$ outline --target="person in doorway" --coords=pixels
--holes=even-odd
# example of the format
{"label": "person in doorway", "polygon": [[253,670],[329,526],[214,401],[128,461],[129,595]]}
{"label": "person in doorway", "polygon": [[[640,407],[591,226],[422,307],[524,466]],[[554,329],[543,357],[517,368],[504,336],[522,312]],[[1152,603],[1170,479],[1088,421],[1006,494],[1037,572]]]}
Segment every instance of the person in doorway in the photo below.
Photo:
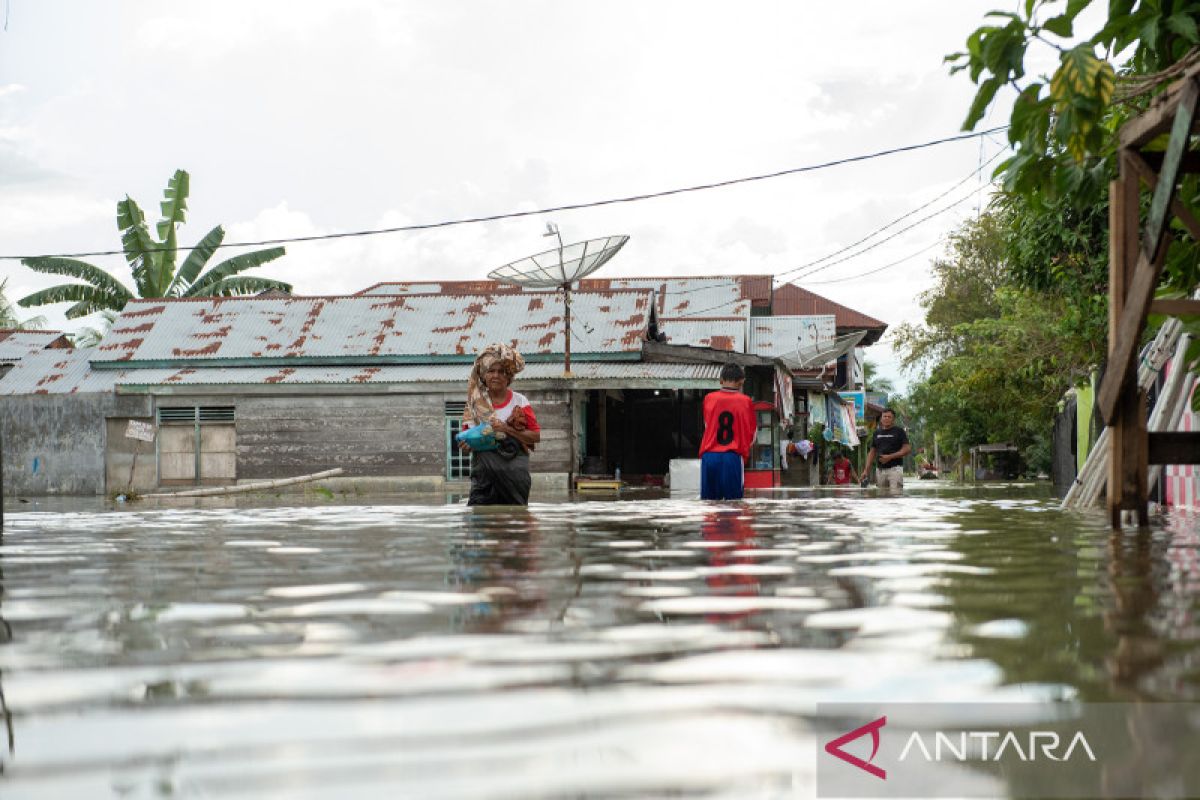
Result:
{"label": "person in doorway", "polygon": [[750,453],[757,427],[752,400],[741,391],[745,380],[744,368],[732,362],[724,365],[719,376],[721,388],[704,396],[703,407],[704,433],[700,448],[701,460],[701,499],[722,500],[741,499],[744,494],[744,464]]}
{"label": "person in doorway", "polygon": [[529,454],[540,440],[540,427],[533,409],[525,396],[511,390],[510,386],[514,376],[524,368],[524,359],[512,346],[497,343],[489,345],[476,359],[468,383],[467,400],[463,417],[464,430],[486,421],[490,423],[496,439],[496,449],[475,451],[472,458],[471,485],[468,505],[527,505],[531,484]]}
{"label": "person in doorway", "polygon": [[859,479],[855,471],[852,463],[844,450],[839,450],[835,458],[831,468],[831,476],[833,485],[846,485],[858,483]]}
{"label": "person in doorway", "polygon": [[912,451],[904,428],[895,425],[895,412],[889,408],[881,413],[880,422],[873,435],[872,444],[867,456],[863,472],[863,480],[866,481],[872,464],[878,459],[876,474],[877,486],[882,489],[892,488],[899,489],[903,488],[903,458]]}

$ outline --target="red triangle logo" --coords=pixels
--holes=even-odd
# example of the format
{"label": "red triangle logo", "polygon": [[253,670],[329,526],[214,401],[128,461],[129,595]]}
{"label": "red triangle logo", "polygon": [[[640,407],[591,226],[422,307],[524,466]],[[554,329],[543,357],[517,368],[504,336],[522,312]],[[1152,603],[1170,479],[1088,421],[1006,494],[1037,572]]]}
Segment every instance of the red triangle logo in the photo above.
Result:
{"label": "red triangle logo", "polygon": [[[883,716],[849,732],[825,744],[824,749],[828,753],[881,779],[886,780],[886,770],[869,763],[877,754],[880,744],[880,738],[879,729],[886,725],[887,717]],[[841,749],[843,745],[870,733],[873,745],[871,755],[866,761]]]}

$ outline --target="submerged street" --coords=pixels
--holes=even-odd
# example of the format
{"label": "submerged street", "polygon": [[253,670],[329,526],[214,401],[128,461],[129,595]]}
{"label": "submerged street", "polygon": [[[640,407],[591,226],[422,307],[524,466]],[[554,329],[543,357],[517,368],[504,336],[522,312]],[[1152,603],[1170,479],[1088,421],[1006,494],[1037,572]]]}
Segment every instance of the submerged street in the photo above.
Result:
{"label": "submerged street", "polygon": [[375,797],[710,796],[734,798],[813,795],[816,751],[812,725],[818,702],[881,700],[891,702],[1030,700],[1193,701],[1200,699],[1200,518],[1179,514],[1147,537],[1111,533],[1102,514],[1067,514],[1035,484],[965,488],[913,481],[899,498],[856,489],[807,491],[722,505],[675,499],[535,503],[527,509],[469,509],[460,504],[382,505],[327,501],[303,507],[219,504],[95,512],[9,507],[0,553],[0,681],[8,722],[0,733],[3,797]]}

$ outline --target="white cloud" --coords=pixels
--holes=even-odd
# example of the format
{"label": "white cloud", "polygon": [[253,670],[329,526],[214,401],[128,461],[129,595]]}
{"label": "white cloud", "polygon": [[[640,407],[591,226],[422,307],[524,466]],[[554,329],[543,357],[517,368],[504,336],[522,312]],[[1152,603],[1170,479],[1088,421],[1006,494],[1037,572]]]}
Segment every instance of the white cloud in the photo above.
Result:
{"label": "white cloud", "polygon": [[[108,249],[117,245],[110,198],[132,195],[151,213],[172,170],[186,167],[192,175],[191,217],[181,239],[192,243],[215,224],[226,223],[230,240],[252,240],[429,222],[631,195],[801,166],[954,134],[974,91],[964,76],[948,77],[942,61],[982,20],[992,0],[864,4],[661,2],[564,3],[551,1],[425,3],[419,0],[127,2],[114,14],[87,0],[24,5],[19,38],[10,32],[0,56],[0,186],[0,232],[9,253]],[[936,194],[977,166],[978,146],[972,142],[697,194],[550,215],[572,239],[626,232],[634,237],[605,274],[719,274],[782,271],[821,257]],[[545,247],[543,217],[288,246],[288,255],[258,272],[291,281],[301,293],[354,291],[379,281],[437,277],[478,278],[502,264]],[[814,291],[893,324],[913,317],[926,259],[866,279],[812,287]],[[820,277],[852,275],[911,253],[954,223],[950,214]],[[23,286],[49,285],[6,261],[0,268]],[[120,257],[96,260],[120,272]]]}

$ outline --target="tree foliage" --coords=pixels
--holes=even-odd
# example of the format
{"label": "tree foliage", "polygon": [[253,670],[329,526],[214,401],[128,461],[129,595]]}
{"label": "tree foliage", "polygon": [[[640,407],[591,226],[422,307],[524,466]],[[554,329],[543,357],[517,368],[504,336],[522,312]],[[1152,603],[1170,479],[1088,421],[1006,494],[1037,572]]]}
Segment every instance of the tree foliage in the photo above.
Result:
{"label": "tree foliage", "polygon": [[[1094,0],[1024,0],[1019,12],[991,12],[987,22],[968,37],[965,50],[947,56],[952,73],[965,72],[978,88],[963,129],[974,129],[1003,86],[1017,93],[1009,119],[1008,138],[1014,153],[995,170],[1005,192],[1020,199],[1032,230],[1022,243],[1040,253],[1039,234],[1051,235],[1055,221],[1068,214],[1092,215],[1107,202],[1107,184],[1116,174],[1117,132],[1121,125],[1142,111],[1156,93],[1174,77],[1170,68],[1200,45],[1200,0],[1109,0],[1106,19],[1099,29],[1077,40],[1076,20]],[[1171,228],[1176,240],[1163,273],[1166,291],[1191,291],[1200,276],[1200,248],[1176,221]],[[1027,75],[1024,66],[1031,47],[1048,47],[1057,53],[1057,67],[1051,75]],[[1106,246],[1107,216],[1095,216],[1092,225],[1071,225],[1082,236],[1090,226],[1090,247],[1077,248],[1099,254]],[[1179,195],[1185,204],[1195,208],[1200,200],[1200,182],[1190,176]],[[1043,265],[1042,270],[1073,269],[1084,265],[1058,262]],[[1055,276],[1030,274],[1037,284]]]}
{"label": "tree foliage", "polygon": [[[1030,243],[1019,241],[1025,232],[1019,212],[1002,206],[964,224],[952,235],[946,256],[934,263],[935,284],[919,298],[926,315],[923,324],[899,326],[896,344],[906,369],[924,371],[925,377],[914,385],[908,398],[912,413],[950,451],[985,443],[1012,442],[1033,455],[1030,468],[1045,469],[1055,405],[1063,392],[1087,374],[1103,355],[1105,311],[1104,295],[1096,295],[1087,269],[1047,287],[1034,287],[1010,255]],[[1064,262],[1076,262],[1083,258],[1078,248],[1067,247],[1060,254]],[[1064,234],[1061,241],[1071,243],[1075,237]]]}
{"label": "tree foliage", "polygon": [[0,329],[36,330],[44,328],[47,320],[42,316],[27,318],[23,320],[18,317],[16,308],[10,303],[6,296],[7,278],[0,280]]}
{"label": "tree foliage", "polygon": [[100,267],[75,259],[56,257],[32,257],[21,260],[24,265],[37,272],[68,276],[82,282],[61,284],[31,294],[17,301],[25,307],[71,302],[65,316],[73,319],[106,310],[119,312],[132,298],[222,296],[253,294],[270,289],[291,292],[291,285],[275,279],[253,277],[240,274],[285,255],[284,247],[275,247],[241,254],[230,258],[204,271],[208,262],[223,242],[225,231],[219,224],[206,234],[178,265],[178,228],[185,222],[190,184],[189,173],[178,169],[168,182],[160,208],[162,215],[152,236],[143,211],[129,195],[117,203],[117,223],[121,236],[123,253],[132,271],[135,288],[131,290]]}

